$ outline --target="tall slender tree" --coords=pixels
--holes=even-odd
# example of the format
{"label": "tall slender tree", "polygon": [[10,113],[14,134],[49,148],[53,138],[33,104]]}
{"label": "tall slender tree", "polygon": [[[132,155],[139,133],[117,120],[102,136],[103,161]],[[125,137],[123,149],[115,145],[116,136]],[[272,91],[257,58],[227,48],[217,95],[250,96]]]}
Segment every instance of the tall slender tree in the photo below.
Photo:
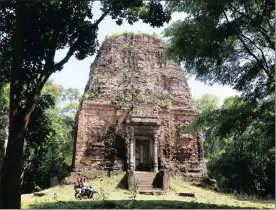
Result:
{"label": "tall slender tree", "polygon": [[[92,6],[92,1],[76,1],[72,0],[64,1],[57,1],[53,0],[45,1],[41,0],[35,1],[24,1],[15,0],[11,1],[1,1],[0,6],[0,53],[1,61],[0,68],[1,72],[0,83],[9,76],[10,84],[9,136],[6,154],[4,160],[1,177],[1,208],[20,208],[21,199],[20,186],[20,178],[22,167],[22,157],[25,132],[38,99],[41,90],[48,79],[53,73],[61,70],[66,62],[73,56],[80,60],[89,55],[93,55],[98,46],[97,37],[98,26],[105,17],[109,15],[120,25],[124,19],[131,24],[140,19],[154,27],[159,27],[170,20],[170,13],[164,9],[161,3],[157,0],[153,0],[145,2],[141,0],[126,1],[122,0],[107,0],[101,1],[101,6],[102,14],[99,19],[93,21]],[[60,49],[68,49],[64,58],[57,62],[55,60],[56,51]],[[2,71],[5,76],[2,76]]]}

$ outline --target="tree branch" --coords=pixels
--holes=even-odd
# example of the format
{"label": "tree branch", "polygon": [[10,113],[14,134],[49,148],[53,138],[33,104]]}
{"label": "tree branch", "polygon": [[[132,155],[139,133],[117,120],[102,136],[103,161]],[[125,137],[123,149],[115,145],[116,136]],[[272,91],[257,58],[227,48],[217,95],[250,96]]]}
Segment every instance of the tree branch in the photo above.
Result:
{"label": "tree branch", "polygon": [[[251,24],[256,21],[249,16],[241,12],[231,4],[229,2],[228,5],[236,12],[242,16],[248,19],[249,20],[249,24],[253,27],[260,30],[257,30],[263,35],[269,44],[270,48],[274,50],[275,52],[275,43],[271,40],[267,34],[268,31],[261,26],[261,25],[260,23],[258,27],[257,27]],[[274,32],[274,29],[273,30]]]}
{"label": "tree branch", "polygon": [[267,20],[267,23],[271,31],[274,32],[275,28],[271,25],[269,20]]}
{"label": "tree branch", "polygon": [[[73,55],[76,50],[76,47],[79,41],[79,39],[77,39],[75,43],[73,43],[66,55],[61,61],[55,64],[51,72],[53,73],[54,72],[58,70],[61,70],[64,64],[66,64],[69,60],[72,55]],[[93,28],[96,28],[101,21],[106,17],[111,10],[112,9],[108,9],[108,10],[104,12],[100,18],[93,24]]]}
{"label": "tree branch", "polygon": [[97,27],[102,20],[106,17],[111,10],[111,8],[110,8],[104,12],[98,20],[94,23],[93,24],[94,27]]}
{"label": "tree branch", "polygon": [[62,66],[67,63],[72,55],[73,55],[76,49],[75,46],[77,44],[78,40],[69,48],[69,50],[66,55],[62,60],[55,64],[52,70],[51,69],[51,73],[53,73],[58,70],[60,70],[64,67]]}
{"label": "tree branch", "polygon": [[[50,45],[48,54],[44,69],[44,74],[42,74],[38,80],[39,80],[33,93],[27,104],[26,108],[26,112],[25,120],[28,120],[30,116],[29,116],[34,108],[36,101],[38,100],[39,94],[44,85],[48,79],[51,75],[53,73],[58,70],[61,70],[63,67],[69,60],[76,50],[76,46],[77,46],[79,42],[79,38],[73,43],[66,55],[62,60],[55,64],[54,63],[54,58],[56,50],[58,34],[61,32],[61,27],[57,27],[55,31],[54,30],[53,35],[50,41]],[[104,18],[109,12],[112,9],[108,9],[107,11],[103,13],[101,17],[92,25],[95,29],[98,25]],[[62,21],[60,21],[61,25]]]}
{"label": "tree branch", "polygon": [[25,171],[31,164],[31,160],[29,163],[26,163],[28,164],[24,167],[23,168],[20,178],[21,182],[23,182],[23,179]]}
{"label": "tree branch", "polygon": [[[240,31],[240,29],[236,27],[237,31],[237,36],[239,40],[240,40],[244,47],[247,52],[248,53],[253,57],[254,57],[257,62],[261,65],[267,75],[268,75],[268,72],[267,71],[260,60],[259,59],[249,48],[241,37],[240,35],[244,36]],[[230,22],[224,10],[223,9],[223,13],[228,23],[230,24]]]}
{"label": "tree branch", "polygon": [[[52,73],[58,70],[61,70],[64,64],[66,64],[69,60],[70,58],[74,53],[76,49],[76,45],[78,44],[79,40],[79,38],[69,49],[69,50],[64,58],[59,62],[55,64],[53,69],[52,72]],[[112,9],[108,9],[107,11],[103,13],[101,17],[93,24],[93,27],[96,28],[101,21],[106,17],[111,10]]]}
{"label": "tree branch", "polygon": [[[254,42],[253,40],[252,42],[252,40],[241,33],[241,36],[248,40],[250,42],[261,52],[263,60],[264,60],[267,70],[269,69],[265,56],[261,48],[258,47]],[[265,69],[264,67],[264,70],[266,71],[267,75],[268,73]]]}
{"label": "tree branch", "polygon": [[62,29],[62,24],[63,20],[62,15],[65,10],[65,9],[68,4],[68,2],[64,1],[63,3],[62,1],[61,9],[57,12],[61,16],[58,20],[57,24],[56,24],[52,34],[52,36],[49,41],[48,52],[47,50],[44,68],[38,79],[38,81],[36,85],[35,84],[35,89],[31,92],[31,96],[27,100],[24,121],[29,121],[30,117],[31,114],[34,109],[39,96],[42,89],[48,79],[55,70],[54,65],[54,59],[57,47],[58,37],[58,36]]}
{"label": "tree branch", "polygon": [[274,50],[275,52],[275,42],[274,42],[268,37],[266,33],[260,30],[260,32],[265,38],[269,44],[270,48]]}
{"label": "tree branch", "polygon": [[33,156],[30,160],[29,158],[29,162],[25,165],[27,166],[23,167],[20,178],[21,182],[21,186],[23,183],[23,181],[26,169],[27,169],[31,166],[32,162],[32,161],[34,158]]}
{"label": "tree branch", "polygon": [[243,39],[240,37],[240,35],[245,36],[242,34],[237,33],[237,36],[242,43],[248,53],[253,57],[254,57],[257,62],[261,65],[263,70],[264,70],[267,75],[268,75],[268,73],[266,69],[265,68],[262,63],[254,53],[252,52],[251,51],[247,46]]}
{"label": "tree branch", "polygon": [[30,118],[30,116],[35,107],[35,105],[38,100],[40,93],[46,82],[49,78],[51,76],[52,72],[51,71],[41,76],[36,86],[35,90],[31,93],[31,97],[27,99],[26,105],[25,112],[24,122],[28,122]]}

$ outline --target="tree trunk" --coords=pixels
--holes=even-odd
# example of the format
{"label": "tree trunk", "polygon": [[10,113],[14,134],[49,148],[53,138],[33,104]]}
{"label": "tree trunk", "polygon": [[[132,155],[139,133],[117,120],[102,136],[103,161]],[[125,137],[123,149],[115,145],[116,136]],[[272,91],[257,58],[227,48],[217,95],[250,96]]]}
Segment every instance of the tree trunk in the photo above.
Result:
{"label": "tree trunk", "polygon": [[20,181],[22,166],[22,158],[24,142],[24,129],[22,129],[22,118],[19,112],[11,121],[7,148],[2,169],[1,182],[1,209],[14,208],[21,208],[21,179]]}
{"label": "tree trunk", "polygon": [[22,157],[24,142],[24,137],[27,126],[29,122],[29,114],[25,112],[22,108],[22,94],[24,77],[22,75],[22,66],[23,60],[22,56],[24,52],[24,29],[25,21],[24,17],[26,2],[17,1],[16,10],[16,17],[15,30],[13,40],[13,53],[11,69],[10,94],[9,126],[9,133],[8,142],[2,168],[1,174],[1,178],[0,205],[1,209],[17,208],[21,208],[21,204],[20,179],[22,167]]}

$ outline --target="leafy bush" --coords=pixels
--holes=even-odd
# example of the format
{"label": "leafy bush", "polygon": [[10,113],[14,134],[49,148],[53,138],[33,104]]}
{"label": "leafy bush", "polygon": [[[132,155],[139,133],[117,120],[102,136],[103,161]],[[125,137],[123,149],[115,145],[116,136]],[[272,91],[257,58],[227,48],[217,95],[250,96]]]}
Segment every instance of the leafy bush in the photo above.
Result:
{"label": "leafy bush", "polygon": [[139,102],[144,102],[145,100],[145,96],[140,90],[138,94],[137,93],[137,98]]}
{"label": "leafy bush", "polygon": [[205,107],[197,118],[188,126],[184,130],[192,132],[202,129],[205,138],[204,145],[205,153],[209,159],[207,163],[208,168],[211,177],[217,179],[219,188],[224,191],[251,194],[262,196],[275,196],[275,150],[274,131],[275,127],[274,101],[273,99],[268,99],[261,102],[251,101],[238,97],[228,97],[224,102],[220,109],[214,110],[210,107],[211,103],[204,101],[205,105],[201,103]]}
{"label": "leafy bush", "polygon": [[152,36],[157,40],[161,40],[161,36],[160,38],[159,35],[156,33],[154,31],[152,35],[138,31],[137,33],[135,32],[130,32],[124,31],[126,32],[119,33],[115,33],[110,36],[108,35],[105,36],[106,41],[108,39],[113,40],[121,36],[128,35],[126,34],[135,35],[139,37],[140,37],[145,34],[146,35]]}
{"label": "leafy bush", "polygon": [[168,107],[172,106],[172,101],[169,94],[162,92],[158,92],[154,94],[155,96],[155,98],[157,105],[163,108],[170,108]]}

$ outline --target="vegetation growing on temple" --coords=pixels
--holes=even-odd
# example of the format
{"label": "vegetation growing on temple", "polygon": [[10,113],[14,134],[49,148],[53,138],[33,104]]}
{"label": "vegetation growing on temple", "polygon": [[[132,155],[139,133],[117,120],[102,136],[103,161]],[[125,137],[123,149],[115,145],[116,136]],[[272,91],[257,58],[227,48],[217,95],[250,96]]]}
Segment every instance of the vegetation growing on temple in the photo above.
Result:
{"label": "vegetation growing on temple", "polygon": [[127,35],[131,35],[139,37],[142,37],[144,35],[150,36],[155,38],[157,41],[161,40],[161,38],[158,34],[154,32],[151,34],[143,33],[139,31],[137,32],[126,32],[128,31],[120,33],[115,33],[109,36],[110,35],[106,35],[105,38],[105,40],[113,40],[119,37]]}
{"label": "vegetation growing on temple", "polygon": [[161,92],[157,92],[154,94],[156,101],[157,105],[163,108],[170,108],[168,107],[172,106],[172,101],[169,94],[167,93]]}

